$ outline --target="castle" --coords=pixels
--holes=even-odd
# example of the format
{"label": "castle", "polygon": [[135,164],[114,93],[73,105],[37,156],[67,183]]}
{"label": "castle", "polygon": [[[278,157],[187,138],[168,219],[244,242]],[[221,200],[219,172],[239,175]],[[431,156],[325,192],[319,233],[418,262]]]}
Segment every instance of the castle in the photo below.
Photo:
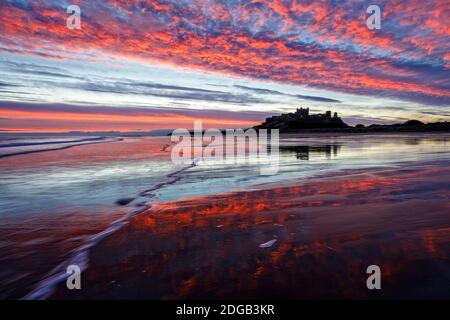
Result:
{"label": "castle", "polygon": [[348,127],[337,114],[335,111],[332,117],[332,111],[326,111],[325,113],[311,114],[309,112],[309,108],[300,108],[297,108],[296,112],[292,113],[283,114],[279,116],[273,116],[268,118],[260,125],[255,128],[261,129],[279,129],[283,131],[289,131],[301,129],[328,128],[343,128]]}

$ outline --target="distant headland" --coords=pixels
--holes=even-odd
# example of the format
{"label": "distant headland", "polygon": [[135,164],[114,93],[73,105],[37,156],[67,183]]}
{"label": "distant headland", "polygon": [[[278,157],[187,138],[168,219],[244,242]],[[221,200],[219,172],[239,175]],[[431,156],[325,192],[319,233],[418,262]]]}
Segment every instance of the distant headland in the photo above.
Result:
{"label": "distant headland", "polygon": [[280,132],[291,133],[300,132],[345,132],[354,133],[377,132],[420,132],[443,131],[450,131],[450,122],[446,122],[424,123],[418,120],[409,120],[402,123],[387,125],[374,124],[367,126],[360,124],[353,127],[348,125],[339,117],[337,111],[332,114],[331,110],[324,113],[310,114],[309,108],[298,108],[295,112],[269,117],[261,124],[254,127],[256,129],[279,129]]}

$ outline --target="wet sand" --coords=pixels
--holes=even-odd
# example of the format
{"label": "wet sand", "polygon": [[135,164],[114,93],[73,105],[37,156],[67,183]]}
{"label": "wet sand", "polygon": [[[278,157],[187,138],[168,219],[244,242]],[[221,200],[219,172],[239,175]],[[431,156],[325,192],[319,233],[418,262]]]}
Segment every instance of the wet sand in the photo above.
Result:
{"label": "wet sand", "polygon": [[[165,171],[172,168],[167,154],[161,151],[162,145],[170,139],[166,137],[154,138],[131,138],[120,141],[97,143],[88,143],[67,148],[3,157],[0,161],[0,299],[20,299],[27,295],[34,287],[60,264],[70,258],[75,250],[84,245],[87,239],[108,229],[112,223],[136,208],[140,202],[148,199],[138,197],[141,191],[154,183],[159,183]],[[127,205],[119,203],[128,198],[136,199]],[[50,146],[56,145],[50,142]]]}
{"label": "wet sand", "polygon": [[[243,299],[260,298],[283,299],[436,299],[450,298],[450,169],[448,161],[380,169],[347,170],[332,176],[298,179],[260,186],[259,190],[235,192],[217,195],[188,197],[172,202],[156,202],[146,212],[132,218],[126,226],[103,240],[90,251],[89,267],[82,275],[82,290],[69,291],[61,282],[51,299]],[[369,291],[366,286],[366,268],[373,264],[379,265],[382,272],[382,289]]]}

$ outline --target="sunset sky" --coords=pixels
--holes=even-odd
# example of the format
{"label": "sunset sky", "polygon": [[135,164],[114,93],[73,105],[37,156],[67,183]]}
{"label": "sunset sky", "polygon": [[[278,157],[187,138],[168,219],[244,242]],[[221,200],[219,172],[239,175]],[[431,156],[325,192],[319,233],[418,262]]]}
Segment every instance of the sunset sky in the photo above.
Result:
{"label": "sunset sky", "polygon": [[[268,115],[294,111],[298,106],[309,107],[314,111],[336,110],[348,124],[392,123],[414,118],[424,121],[450,121],[450,2],[446,0],[370,0],[157,0],[1,0],[0,8],[0,130],[45,132],[78,130],[97,131],[111,130],[134,131],[168,128],[192,128],[194,119],[202,119],[206,128],[246,127],[259,123]],[[369,30],[366,26],[366,8],[373,3],[379,5],[382,11],[381,30]],[[81,7],[81,30],[71,30],[66,27],[66,9],[71,3]]]}

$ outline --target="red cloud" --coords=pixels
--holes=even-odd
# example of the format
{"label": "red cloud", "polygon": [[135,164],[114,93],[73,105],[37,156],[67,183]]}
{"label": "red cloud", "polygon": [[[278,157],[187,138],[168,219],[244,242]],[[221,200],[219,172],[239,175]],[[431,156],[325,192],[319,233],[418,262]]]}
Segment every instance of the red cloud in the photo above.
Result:
{"label": "red cloud", "polygon": [[[365,25],[365,9],[361,3],[347,2],[331,7],[327,1],[306,1],[260,0],[246,1],[239,7],[232,3],[211,1],[197,1],[190,6],[162,1],[109,0],[106,4],[93,6],[91,2],[82,2],[82,30],[68,30],[65,25],[66,13],[62,8],[46,6],[40,1],[27,10],[8,3],[0,4],[2,14],[0,18],[1,40],[5,50],[16,53],[44,55],[51,57],[68,57],[91,50],[112,56],[151,61],[200,69],[357,93],[374,94],[378,92],[408,97],[410,92],[427,97],[448,100],[450,93],[439,84],[433,82],[433,74],[423,69],[409,71],[410,77],[403,77],[405,71],[395,65],[404,63],[406,57],[418,63],[427,63],[431,59],[442,64],[440,72],[448,72],[448,51],[442,49],[449,41],[449,29],[445,24],[444,13],[448,11],[448,3],[444,1],[432,1],[427,5],[431,10],[424,12],[416,12],[419,1],[388,1],[385,5],[383,25],[394,24],[399,28],[380,32],[369,31]],[[414,12],[420,19],[408,21],[415,26],[405,26],[405,17]],[[309,35],[313,41],[305,42],[301,35]],[[396,31],[404,33],[400,39]]]}

